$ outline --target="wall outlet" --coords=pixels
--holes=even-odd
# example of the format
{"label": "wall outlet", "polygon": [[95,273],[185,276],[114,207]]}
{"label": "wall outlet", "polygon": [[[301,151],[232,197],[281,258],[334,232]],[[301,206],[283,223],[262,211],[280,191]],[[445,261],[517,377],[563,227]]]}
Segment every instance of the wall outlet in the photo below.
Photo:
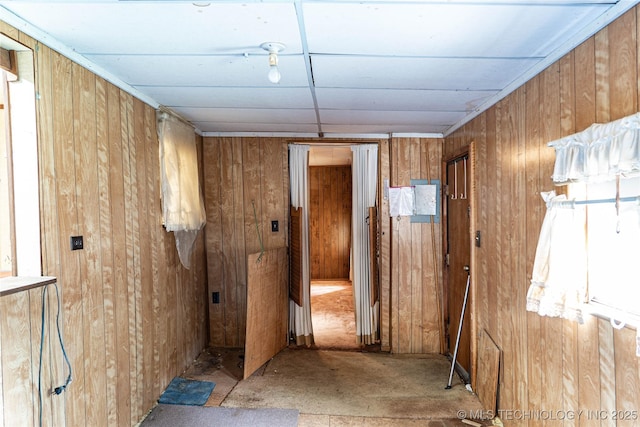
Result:
{"label": "wall outlet", "polygon": [[279,222],[276,220],[272,220],[271,223],[271,228],[272,232],[278,232],[279,230]]}
{"label": "wall outlet", "polygon": [[212,303],[215,304],[219,304],[220,300],[219,296],[219,292],[212,292]]}
{"label": "wall outlet", "polygon": [[71,250],[79,250],[83,249],[83,236],[71,236],[70,241]]}

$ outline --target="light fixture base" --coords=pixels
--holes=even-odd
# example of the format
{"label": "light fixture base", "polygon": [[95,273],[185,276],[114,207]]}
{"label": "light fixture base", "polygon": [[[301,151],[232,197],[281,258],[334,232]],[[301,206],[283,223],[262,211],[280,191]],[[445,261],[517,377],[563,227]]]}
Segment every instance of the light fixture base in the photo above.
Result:
{"label": "light fixture base", "polygon": [[259,46],[263,49],[271,53],[277,53],[285,49],[286,47],[284,43],[276,42],[264,42]]}

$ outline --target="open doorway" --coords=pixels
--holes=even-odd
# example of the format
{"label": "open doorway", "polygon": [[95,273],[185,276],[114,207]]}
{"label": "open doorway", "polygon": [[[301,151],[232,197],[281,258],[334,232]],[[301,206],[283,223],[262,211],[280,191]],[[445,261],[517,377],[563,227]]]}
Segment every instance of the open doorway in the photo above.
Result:
{"label": "open doorway", "polygon": [[349,146],[312,146],[310,150],[309,163],[309,229],[311,296],[311,313],[316,347],[322,349],[334,349],[357,350],[353,287],[351,280],[351,225],[352,203],[352,170],[351,165],[352,153]]}

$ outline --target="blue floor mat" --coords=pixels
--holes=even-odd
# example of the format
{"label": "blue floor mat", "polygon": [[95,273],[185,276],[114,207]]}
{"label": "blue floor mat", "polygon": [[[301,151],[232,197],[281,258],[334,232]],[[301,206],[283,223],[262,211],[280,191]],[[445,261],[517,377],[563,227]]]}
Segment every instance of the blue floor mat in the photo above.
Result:
{"label": "blue floor mat", "polygon": [[159,403],[164,404],[191,405],[201,406],[205,404],[209,397],[215,386],[214,382],[192,380],[179,377],[175,377],[170,383],[159,399]]}

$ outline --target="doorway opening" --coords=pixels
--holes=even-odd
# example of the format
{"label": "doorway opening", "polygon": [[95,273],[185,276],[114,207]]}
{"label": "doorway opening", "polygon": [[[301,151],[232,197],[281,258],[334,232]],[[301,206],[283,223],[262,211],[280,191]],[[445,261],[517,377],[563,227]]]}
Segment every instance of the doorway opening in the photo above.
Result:
{"label": "doorway opening", "polygon": [[351,280],[351,227],[352,205],[352,172],[351,165],[352,155],[350,146],[312,146],[310,150],[309,163],[309,228],[310,272],[311,288],[310,295],[312,320],[315,346],[319,349],[357,350],[353,287]]}
{"label": "doorway opening", "polygon": [[453,365],[465,383],[470,383],[475,373],[475,320],[473,316],[474,296],[473,278],[474,266],[474,243],[480,243],[472,235],[472,231],[475,227],[474,216],[475,195],[474,190],[474,172],[475,158],[474,145],[472,144],[444,161],[444,182],[446,186],[443,221],[445,265],[444,274],[444,297],[445,353],[450,357],[455,359]]}

